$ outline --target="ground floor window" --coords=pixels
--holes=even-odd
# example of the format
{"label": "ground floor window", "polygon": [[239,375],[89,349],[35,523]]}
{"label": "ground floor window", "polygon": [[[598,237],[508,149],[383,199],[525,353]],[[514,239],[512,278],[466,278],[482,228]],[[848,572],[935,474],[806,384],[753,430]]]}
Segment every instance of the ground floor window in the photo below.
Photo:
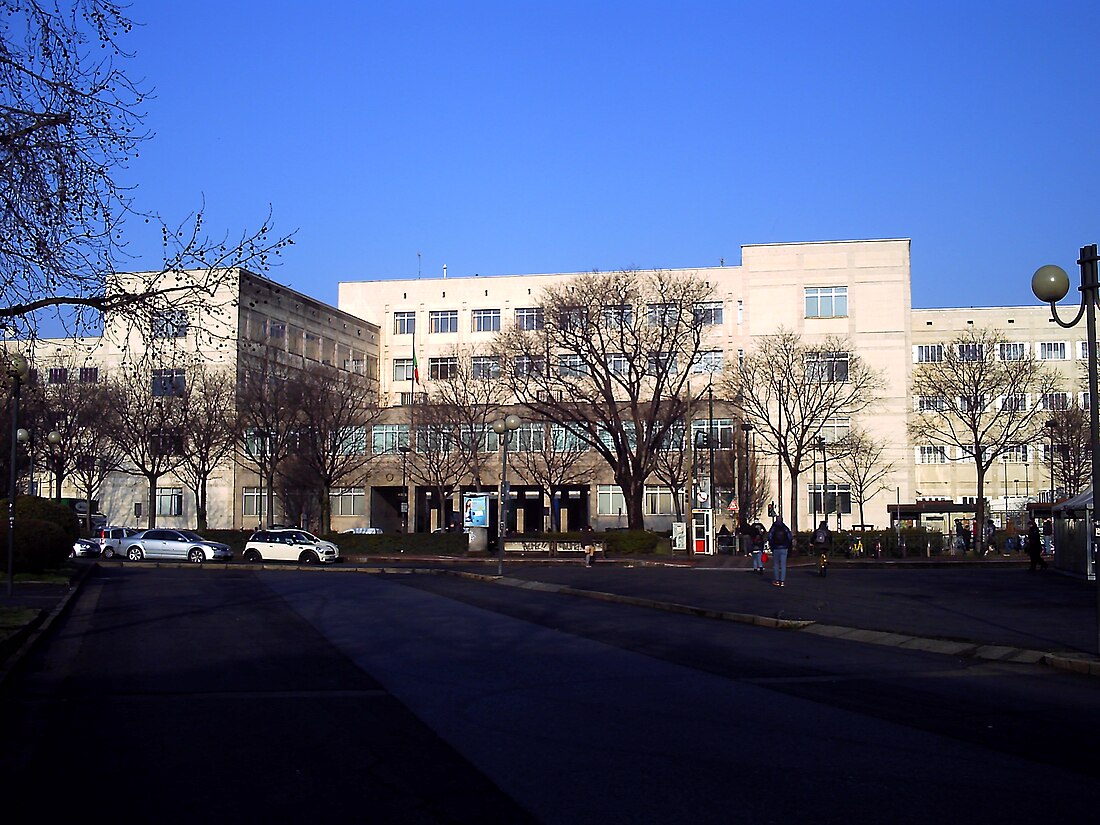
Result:
{"label": "ground floor window", "polygon": [[[666,487],[647,486],[645,490],[644,505],[644,515],[649,516],[665,516],[675,514],[673,494],[670,489]],[[681,494],[681,513],[683,510],[683,498]]]}
{"label": "ground floor window", "polygon": [[849,484],[834,484],[830,483],[826,490],[824,484],[808,485],[809,495],[809,500],[808,504],[810,512],[825,513],[836,513],[839,505],[839,512],[843,514],[852,514],[851,492]]}
{"label": "ground floor window", "polygon": [[183,512],[183,489],[180,487],[164,487],[157,490],[156,502],[157,512],[157,516],[180,516]]}
{"label": "ground floor window", "polygon": [[365,497],[363,488],[338,488],[332,490],[330,495],[331,515],[336,516],[360,516],[365,514]]}
{"label": "ground floor window", "polygon": [[626,512],[625,498],[620,487],[616,485],[598,485],[598,502],[597,513],[602,516],[623,516]]}
{"label": "ground floor window", "polygon": [[245,487],[243,490],[243,505],[242,512],[245,517],[261,517],[265,509],[265,501],[266,497],[263,493],[263,489],[259,487]]}

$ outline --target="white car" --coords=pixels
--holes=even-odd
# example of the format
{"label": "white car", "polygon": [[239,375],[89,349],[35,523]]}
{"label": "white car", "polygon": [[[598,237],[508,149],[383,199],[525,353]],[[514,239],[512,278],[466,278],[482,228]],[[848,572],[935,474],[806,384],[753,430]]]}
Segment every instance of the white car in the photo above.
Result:
{"label": "white car", "polygon": [[303,564],[332,563],[339,559],[339,549],[335,544],[321,539],[306,531],[294,528],[262,530],[254,533],[245,546],[243,556],[244,562],[283,561],[291,561]]}

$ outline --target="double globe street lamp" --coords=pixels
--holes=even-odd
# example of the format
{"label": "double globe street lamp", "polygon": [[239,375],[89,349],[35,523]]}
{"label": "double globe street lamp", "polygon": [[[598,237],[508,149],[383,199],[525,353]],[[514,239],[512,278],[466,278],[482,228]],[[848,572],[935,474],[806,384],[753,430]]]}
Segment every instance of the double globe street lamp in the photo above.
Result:
{"label": "double globe street lamp", "polygon": [[509,496],[509,484],[507,480],[507,462],[509,441],[513,432],[519,429],[523,423],[522,419],[517,415],[509,414],[505,418],[494,421],[491,425],[494,432],[499,436],[502,446],[502,465],[500,491],[498,501],[498,514],[499,518],[498,535],[498,576],[503,575],[503,560],[505,539],[507,527],[507,512]]}
{"label": "double globe street lamp", "polygon": [[[1067,329],[1076,326],[1083,316],[1086,322],[1089,404],[1092,495],[1092,524],[1087,533],[1087,564],[1091,565],[1097,586],[1098,650],[1100,650],[1100,577],[1097,573],[1096,548],[1098,544],[1096,510],[1100,488],[1100,411],[1098,392],[1096,305],[1100,295],[1099,257],[1096,244],[1081,247],[1079,256],[1081,305],[1073,321],[1065,322],[1059,317],[1056,304],[1068,294],[1070,286],[1069,275],[1058,265],[1045,265],[1036,270],[1032,279],[1032,291],[1038,299],[1050,305],[1052,317],[1060,326]],[[1053,479],[1053,453],[1052,449],[1052,475]]]}

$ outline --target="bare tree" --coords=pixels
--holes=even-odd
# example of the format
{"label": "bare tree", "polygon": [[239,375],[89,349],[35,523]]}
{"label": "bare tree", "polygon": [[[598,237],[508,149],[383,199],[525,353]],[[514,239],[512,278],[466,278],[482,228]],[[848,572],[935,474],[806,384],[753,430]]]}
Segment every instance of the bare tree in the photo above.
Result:
{"label": "bare tree", "polygon": [[1045,424],[1045,434],[1053,446],[1052,466],[1053,470],[1053,489],[1062,491],[1063,496],[1074,497],[1090,488],[1092,461],[1090,426],[1088,412],[1073,400],[1065,409],[1051,411]]}
{"label": "bare tree", "polygon": [[834,464],[838,469],[840,477],[849,484],[852,497],[858,508],[860,525],[865,524],[865,505],[879,492],[886,489],[885,481],[895,470],[895,463],[882,460],[888,445],[885,441],[877,440],[866,431],[853,428],[843,442],[841,448],[834,457]]}
{"label": "bare tree", "polygon": [[476,451],[484,441],[461,447],[457,442],[470,435],[459,432],[455,424],[460,415],[450,403],[430,401],[416,406],[411,442],[412,451],[409,456],[407,468],[409,477],[416,483],[431,488],[436,495],[439,526],[445,526],[449,517],[448,504],[470,466],[468,457],[471,449]]}
{"label": "bare tree", "polygon": [[671,494],[675,521],[680,522],[685,520],[684,508],[683,504],[688,483],[690,479],[692,454],[688,442],[688,437],[682,424],[671,427],[664,450],[659,450],[654,466],[654,474],[669,490]]}
{"label": "bare tree", "polygon": [[[584,442],[559,425],[541,425],[534,428],[523,431],[514,451],[510,452],[510,464],[515,473],[524,483],[541,487],[544,495],[544,507],[549,507],[553,515],[552,496],[569,484],[588,484],[595,476],[595,470],[590,461],[591,455]],[[550,529],[560,530],[560,511]],[[529,436],[524,440],[524,432]]]}
{"label": "bare tree", "polygon": [[629,528],[644,528],[643,502],[646,479],[653,473],[672,426],[686,417],[686,382],[700,349],[704,327],[698,307],[712,295],[710,287],[698,277],[660,271],[648,272],[627,271],[581,275],[545,290],[538,300],[544,312],[541,328],[508,328],[497,338],[496,347],[510,392],[534,418],[573,428],[609,466],[625,500]]}
{"label": "bare tree", "polygon": [[[912,378],[912,391],[917,407],[909,426],[912,439],[939,460],[961,460],[973,462],[976,470],[976,516],[979,524],[985,524],[985,476],[995,461],[1007,451],[1034,440],[1046,418],[1044,408],[1052,403],[1059,381],[1057,373],[1024,348],[1011,346],[1001,333],[991,328],[966,332],[933,348],[938,359],[915,365]],[[985,552],[985,538],[983,530],[978,530],[979,552]],[[959,457],[948,455],[948,447],[957,449]]]}
{"label": "bare tree", "polygon": [[[122,318],[142,314],[151,299],[169,297],[176,307],[204,299],[235,265],[263,270],[289,239],[269,239],[269,220],[257,231],[243,233],[239,241],[205,236],[203,209],[173,227],[154,214],[137,214],[132,207],[132,190],[118,179],[149,134],[143,126],[146,92],[129,78],[123,64],[129,56],[120,44],[132,26],[121,5],[110,0],[2,0],[0,32],[0,323],[22,334],[33,334],[45,317],[59,318],[72,335],[96,327],[103,312]],[[138,278],[118,275],[127,257],[125,231],[127,218],[138,218],[138,226],[158,228],[163,246],[163,266]],[[184,270],[201,270],[204,274],[177,282],[162,276]]]}
{"label": "bare tree", "polygon": [[236,386],[235,375],[227,369],[211,369],[198,361],[189,371],[182,401],[182,414],[181,431],[185,447],[183,459],[175,473],[187,485],[195,499],[198,531],[203,532],[208,525],[207,492],[209,480],[233,453],[237,442],[238,430],[236,414]]}
{"label": "bare tree", "polygon": [[812,460],[817,439],[823,427],[832,419],[851,416],[877,402],[881,377],[858,356],[846,339],[829,337],[810,343],[796,333],[782,329],[773,334],[761,337],[746,356],[729,366],[720,383],[727,396],[737,399],[744,416],[752,422],[764,452],[778,456],[780,475],[786,469],[791,479],[789,523],[793,531],[798,529],[799,476]]}
{"label": "bare tree", "polygon": [[185,372],[172,370],[165,374],[155,374],[147,367],[126,366],[114,372],[108,380],[111,394],[118,406],[119,424],[113,436],[114,442],[125,457],[123,472],[144,477],[148,486],[148,527],[155,527],[157,514],[157,491],[159,480],[179,468],[184,456],[183,444]]}
{"label": "bare tree", "polygon": [[361,486],[365,484],[371,456],[367,448],[369,432],[372,424],[380,416],[377,382],[358,374],[323,365],[303,372],[299,379],[301,383],[298,444],[294,452],[301,475],[315,481],[320,514],[320,531],[327,534],[331,529],[331,508],[330,495],[335,488]]}
{"label": "bare tree", "polygon": [[69,478],[72,485],[84,497],[87,507],[87,520],[86,527],[90,532],[92,525],[93,502],[99,495],[107,479],[121,469],[125,460],[125,454],[114,435],[122,425],[120,418],[120,407],[109,385],[98,383],[87,387],[81,398],[82,416],[81,426],[72,435],[69,448],[74,458]]}

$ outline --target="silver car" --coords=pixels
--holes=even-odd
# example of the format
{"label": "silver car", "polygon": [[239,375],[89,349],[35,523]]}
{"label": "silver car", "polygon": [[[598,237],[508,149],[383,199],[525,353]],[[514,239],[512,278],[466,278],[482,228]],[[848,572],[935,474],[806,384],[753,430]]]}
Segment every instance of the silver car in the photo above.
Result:
{"label": "silver car", "polygon": [[144,559],[167,559],[192,562],[199,564],[208,560],[228,560],[232,558],[232,551],[226,544],[206,540],[193,531],[155,528],[140,532],[126,538],[123,543],[125,557],[131,561],[140,561]]}

